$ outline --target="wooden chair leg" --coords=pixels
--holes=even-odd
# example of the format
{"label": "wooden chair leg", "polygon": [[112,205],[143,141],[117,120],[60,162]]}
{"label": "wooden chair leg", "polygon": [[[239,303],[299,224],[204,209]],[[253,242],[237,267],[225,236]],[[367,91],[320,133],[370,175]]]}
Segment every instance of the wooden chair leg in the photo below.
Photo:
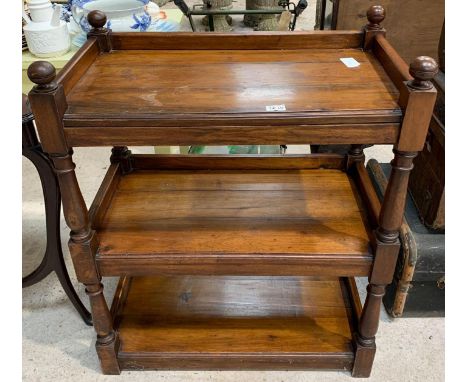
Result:
{"label": "wooden chair leg", "polygon": [[381,303],[383,297],[385,293],[385,285],[381,285],[369,284],[367,288],[367,294],[365,302],[359,324],[359,331],[355,335],[355,342],[356,350],[355,361],[352,373],[352,377],[366,378],[370,376],[371,371],[376,350],[375,340],[375,336],[377,332],[379,322]]}
{"label": "wooden chair leg", "polygon": [[91,229],[88,217],[87,209],[79,188],[74,170],[75,166],[72,159],[72,151],[66,154],[53,156],[52,159],[62,193],[64,214],[68,225],[71,229],[69,247],[78,280],[86,286],[86,292],[89,296],[91,308],[93,325],[97,335],[96,349],[101,363],[101,367],[104,374],[120,374],[120,368],[117,360],[118,338],[114,331],[112,318],[108,307],[103,295],[103,288],[100,275],[95,262],[95,255],[97,251],[98,243],[95,232]]}
{"label": "wooden chair leg", "polygon": [[376,349],[375,340],[379,322],[381,304],[385,291],[386,286],[391,283],[400,247],[399,236],[399,230],[403,219],[409,175],[413,166],[412,162],[417,152],[404,152],[394,149],[395,156],[392,162],[392,170],[382,205],[379,218],[379,226],[374,233],[373,247],[375,254],[374,263],[367,290],[367,295],[360,320],[358,332],[355,336],[356,356],[352,376],[357,377],[369,377]]}
{"label": "wooden chair leg", "polygon": [[[371,371],[376,350],[375,339],[375,335],[377,331],[380,309],[380,303],[384,294],[385,286],[370,283],[367,288],[367,295],[360,319],[358,332],[354,334],[355,356],[355,360],[352,372],[352,377],[365,378],[370,376]],[[353,171],[357,162],[364,162],[365,159],[363,151],[364,146],[355,144],[350,146],[346,159],[346,167],[348,171]]]}
{"label": "wooden chair leg", "polygon": [[41,181],[45,207],[46,225],[47,244],[44,256],[40,265],[31,273],[22,279],[22,288],[27,287],[39,282],[47,276],[54,270],[65,292],[76,309],[84,321],[88,325],[92,325],[91,315],[82,303],[77,294],[70,280],[65,264],[61,245],[60,228],[61,197],[57,179],[50,159],[43,151],[36,134],[35,127],[33,123],[34,117],[30,109],[27,96],[23,95],[22,98],[23,103],[22,128],[22,155],[30,160],[36,169]]}
{"label": "wooden chair leg", "polygon": [[104,374],[112,375],[116,375],[120,374],[120,367],[117,360],[117,353],[119,345],[119,341],[113,329],[112,322],[112,318],[106,302],[103,295],[103,287],[101,283],[92,284],[86,285],[86,292],[90,300],[94,327],[97,334],[96,349],[101,365],[102,370]]}
{"label": "wooden chair leg", "polygon": [[60,218],[61,200],[60,193],[56,177],[54,173],[52,165],[49,159],[42,151],[39,145],[32,147],[23,148],[23,155],[29,159],[35,166],[41,180],[44,198],[46,217],[47,245],[43,260],[37,269],[27,276],[22,279],[23,288],[39,282],[52,272],[55,272],[67,296],[85,323],[90,326],[92,325],[91,315],[79,298],[72,284],[67,271],[62,251],[60,235]]}

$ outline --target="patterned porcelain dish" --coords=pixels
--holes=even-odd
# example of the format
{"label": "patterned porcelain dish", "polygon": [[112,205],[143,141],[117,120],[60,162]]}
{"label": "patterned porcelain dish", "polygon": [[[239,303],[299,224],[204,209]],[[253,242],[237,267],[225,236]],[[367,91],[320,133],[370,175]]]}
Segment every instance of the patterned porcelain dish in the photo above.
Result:
{"label": "patterned porcelain dish", "polygon": [[[147,31],[153,21],[151,16],[147,11],[147,6],[150,0],[72,0],[71,10],[74,19],[86,34],[90,30],[90,26],[87,20],[88,13],[94,10],[98,10],[103,11],[106,15],[108,20],[107,27],[117,32]],[[151,3],[152,9],[158,5]]]}

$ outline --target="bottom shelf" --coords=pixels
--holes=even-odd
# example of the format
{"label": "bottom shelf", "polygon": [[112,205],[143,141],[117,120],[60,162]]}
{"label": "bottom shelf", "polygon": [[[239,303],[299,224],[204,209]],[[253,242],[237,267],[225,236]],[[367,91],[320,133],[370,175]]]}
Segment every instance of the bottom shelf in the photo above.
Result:
{"label": "bottom shelf", "polygon": [[354,361],[352,337],[360,310],[359,299],[353,279],[325,279],[306,277],[179,276],[175,277],[123,277],[120,281],[112,308],[115,326],[119,334],[120,344],[118,359],[121,369],[216,369],[351,369]]}

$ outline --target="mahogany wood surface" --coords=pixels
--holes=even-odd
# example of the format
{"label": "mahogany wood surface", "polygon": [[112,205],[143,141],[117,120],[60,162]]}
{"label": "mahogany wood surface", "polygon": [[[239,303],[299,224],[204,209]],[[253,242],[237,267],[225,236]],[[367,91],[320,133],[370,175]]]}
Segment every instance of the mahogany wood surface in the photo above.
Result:
{"label": "mahogany wood surface", "polygon": [[31,111],[27,96],[22,94],[22,155],[30,160],[35,167],[39,176],[42,188],[45,213],[46,245],[44,255],[39,265],[30,273],[22,278],[22,288],[28,287],[41,281],[54,271],[66,294],[86,324],[92,326],[91,314],[82,303],[71,281],[66,267],[62,249],[60,230],[61,200],[60,190],[55,172],[51,160],[43,151],[38,139],[34,123],[34,117]]}
{"label": "mahogany wood surface", "polygon": [[349,295],[355,291],[348,289],[347,280],[300,277],[181,276],[177,277],[142,277],[126,278],[121,284],[118,295],[126,295],[125,305],[114,300],[117,328],[121,342],[118,357],[122,369],[156,369],[173,368],[176,363],[178,369],[271,369],[334,368],[350,369],[353,361],[352,335],[353,329],[353,309],[350,302],[357,297]]}
{"label": "mahogany wood surface", "polygon": [[[100,243],[96,259],[103,275],[171,273],[181,274],[189,270],[207,274],[215,273],[254,274],[291,274],[316,272],[319,267],[324,274],[343,275],[359,274],[367,276],[372,259],[369,249],[369,239],[348,176],[340,170],[312,170],[166,170],[135,171],[121,178],[106,212],[95,213],[103,219],[93,221]],[[289,263],[293,269],[283,268]],[[306,269],[300,269],[305,265],[311,265]]]}
{"label": "mahogany wood surface", "polygon": [[[36,85],[29,94],[42,144],[53,161],[63,198],[65,219],[71,230],[70,250],[78,278],[87,287],[97,338],[96,346],[104,374],[118,374],[122,368],[315,368],[353,369],[352,376],[369,377],[372,368],[381,301],[387,284],[391,282],[399,247],[398,237],[412,159],[423,146],[436,94],[430,82],[438,68],[430,57],[418,57],[409,67],[410,78],[406,81],[406,68],[396,52],[383,40],[385,9],[373,6],[367,14],[368,23],[361,32],[256,33],[247,35],[128,33],[114,33],[104,28],[106,17],[98,10],[90,15],[89,41],[65,72],[55,79],[55,68],[47,62],[35,62],[28,70],[28,76]],[[279,292],[274,293],[275,309],[290,311],[293,318],[269,313],[268,303],[255,305],[266,313],[260,319],[216,318],[216,314],[226,305],[217,297],[209,307],[211,327],[197,317],[198,307],[191,318],[177,316],[189,294],[175,295],[181,274],[232,275],[269,276],[248,290],[238,285],[217,285],[213,278],[195,285],[210,284],[214,290],[249,297],[277,283],[282,294],[291,287],[270,276],[322,276],[337,277],[327,289],[340,290],[343,303],[327,294],[314,298],[317,282],[302,278],[289,307]],[[301,158],[267,158],[271,163],[243,156],[232,160],[194,157],[190,166],[187,158],[173,159],[130,155],[127,145],[294,144],[352,144],[346,157],[312,155]],[[89,212],[85,206],[75,175],[72,146],[112,145],[111,167]],[[380,212],[362,172],[363,144],[395,144],[393,168]],[[120,286],[116,297],[128,300],[114,303],[111,314],[104,299],[101,276],[174,276],[170,278],[135,278],[137,293]],[[362,313],[351,280],[337,282],[339,277],[365,276],[369,276],[368,291]],[[165,321],[151,319],[159,302],[173,315]],[[341,57],[354,57],[361,65],[350,69],[340,61]],[[264,107],[283,103],[287,111],[270,113]],[[320,311],[327,317],[321,328],[305,323],[321,320]],[[153,289],[154,280],[168,280],[169,286]],[[234,298],[237,315],[244,309]],[[204,345],[208,353],[192,352]],[[289,326],[292,319],[300,321],[296,327]],[[314,319],[310,309],[319,315]]]}
{"label": "mahogany wood surface", "polygon": [[362,198],[365,202],[367,207],[368,214],[368,218],[371,223],[372,228],[376,228],[378,225],[378,221],[380,212],[381,204],[377,195],[364,165],[364,162],[361,162],[356,165],[353,179],[354,179],[360,190],[360,194]]}
{"label": "mahogany wood surface", "polygon": [[120,371],[116,356],[116,351],[119,341],[113,329],[110,313],[103,295],[103,288],[94,257],[97,249],[97,238],[90,226],[88,211],[76,178],[75,165],[72,160],[73,150],[68,146],[64,136],[62,118],[67,105],[63,84],[55,83],[55,68],[50,63],[39,61],[30,65],[28,69],[28,78],[37,84],[29,93],[31,107],[36,119],[36,124],[44,150],[50,155],[60,189],[65,220],[70,230],[69,248],[78,280],[86,286],[86,292],[90,300],[92,319],[96,335],[96,349],[101,362],[102,371],[106,374],[118,374]]}
{"label": "mahogany wood surface", "polygon": [[[89,210],[89,217],[91,224],[102,219],[102,215],[107,209],[111,201],[120,179],[119,173],[120,171],[120,165],[117,163],[112,163],[109,168],[105,176]],[[92,226],[93,230],[96,227]]]}
{"label": "mahogany wood surface", "polygon": [[247,154],[226,155],[212,154],[168,155],[160,154],[156,155],[148,154],[138,154],[132,155],[132,160],[133,168],[141,170],[147,169],[158,170],[256,170],[293,170],[326,168],[331,169],[344,169],[344,156],[332,153],[318,153],[309,155],[299,154],[290,154],[286,155],[278,154],[263,155]]}
{"label": "mahogany wood surface", "polygon": [[87,40],[83,45],[65,65],[59,73],[56,80],[63,85],[65,93],[67,95],[70,91],[92,64],[93,64],[99,53],[99,49],[95,39],[93,38]]}
{"label": "mahogany wood surface", "polygon": [[381,33],[375,37],[373,48],[373,52],[397,88],[403,92],[404,82],[412,79],[412,77],[409,73],[409,66],[399,55],[396,50],[392,47],[386,38]]}
{"label": "mahogany wood surface", "polygon": [[[65,126],[72,119],[74,125],[99,126],[104,118],[111,125],[114,119],[131,120],[131,125],[140,126],[144,122],[163,126],[169,124],[196,126],[207,123],[206,119],[232,119],[231,124],[238,125],[237,116],[241,117],[243,125],[250,124],[249,114],[255,114],[254,119],[262,118],[265,124],[265,118],[274,119],[271,112],[266,112],[266,106],[271,105],[285,104],[287,111],[279,114],[284,119],[290,113],[301,114],[303,124],[314,122],[320,116],[323,125],[336,114],[341,114],[341,123],[346,123],[347,112],[353,117],[358,114],[364,124],[367,115],[379,118],[380,122],[394,122],[399,120],[398,91],[372,55],[356,49],[302,50],[271,51],[273,50],[254,51],[234,50],[172,50],[146,51],[136,50],[116,51],[98,56],[95,61],[67,96],[68,106],[65,118]],[[340,61],[340,57],[353,57],[362,64],[356,68],[348,68]]]}
{"label": "mahogany wood surface", "polygon": [[278,50],[301,49],[339,49],[360,48],[362,39],[362,31],[332,31],[322,32],[318,31],[310,32],[305,31],[285,32],[280,31],[273,33],[257,31],[253,33],[208,33],[176,32],[169,35],[165,33],[146,33],[139,35],[137,39],[132,33],[112,33],[112,47],[116,50],[191,50],[195,49],[199,50],[210,49],[234,50],[238,49],[249,50],[258,50],[273,49]]}
{"label": "mahogany wood surface", "polygon": [[387,123],[383,124],[356,124],[350,125],[344,124],[332,125],[334,129],[330,129],[330,125],[290,125],[276,126],[272,125],[256,126],[245,125],[233,126],[224,126],[212,125],[208,127],[166,127],[69,127],[64,130],[68,142],[75,147],[133,145],[133,146],[164,145],[235,145],[263,144],[278,145],[286,143],[291,144],[300,144],[306,142],[313,142],[317,144],[349,144],[358,142],[364,144],[392,144],[397,142],[399,133],[399,123]]}

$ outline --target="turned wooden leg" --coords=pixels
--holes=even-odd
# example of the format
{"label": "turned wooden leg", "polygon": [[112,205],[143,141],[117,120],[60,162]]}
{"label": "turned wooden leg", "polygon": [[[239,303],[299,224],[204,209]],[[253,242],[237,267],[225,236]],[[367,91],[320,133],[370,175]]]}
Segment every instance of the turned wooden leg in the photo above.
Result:
{"label": "turned wooden leg", "polygon": [[346,156],[346,170],[349,171],[352,169],[354,163],[359,162],[364,162],[365,158],[363,150],[364,149],[364,145],[352,144],[354,145],[351,145]]}
{"label": "turned wooden leg", "polygon": [[120,368],[117,359],[117,353],[119,345],[119,341],[113,329],[111,315],[103,295],[103,285],[100,283],[86,285],[86,292],[90,300],[92,314],[94,327],[97,334],[96,349],[101,365],[102,370],[104,374],[111,374],[116,375],[120,374]]}
{"label": "turned wooden leg", "polygon": [[54,270],[65,292],[76,309],[87,325],[92,325],[91,316],[80,300],[70,280],[65,264],[62,249],[60,235],[60,219],[61,199],[59,187],[52,163],[49,158],[43,151],[36,134],[34,123],[34,117],[29,105],[28,97],[22,94],[22,155],[29,159],[36,169],[41,181],[45,207],[46,227],[47,244],[43,259],[40,265],[31,273],[22,279],[22,288],[26,287],[41,281]]}
{"label": "turned wooden leg", "polygon": [[358,333],[356,333],[354,338],[356,350],[355,362],[352,373],[352,377],[357,377],[366,378],[370,376],[371,371],[376,350],[375,337],[378,327],[380,312],[381,301],[385,293],[385,285],[381,285],[369,284],[367,288],[367,295],[360,320]]}
{"label": "turned wooden leg", "polygon": [[[63,197],[64,210],[67,222],[72,229],[70,234],[69,247],[78,280],[86,286],[86,292],[90,300],[93,325],[97,334],[96,349],[101,363],[101,367],[104,374],[121,374],[117,359],[118,339],[113,329],[113,321],[108,307],[103,295],[103,288],[100,275],[95,262],[95,255],[97,251],[98,244],[95,231],[91,230],[87,215],[82,208],[77,208],[82,202],[85,207],[81,194],[79,191],[74,169],[71,151],[69,155],[52,157],[58,177],[61,190],[67,190]],[[68,202],[73,199],[73,203]]]}
{"label": "turned wooden leg", "polygon": [[125,146],[114,146],[111,152],[110,163],[120,163],[120,167],[122,174],[126,174],[130,173],[133,169],[132,156],[132,152]]}
{"label": "turned wooden leg", "polygon": [[392,162],[392,170],[382,205],[379,218],[379,226],[375,232],[373,245],[375,256],[373,268],[369,280],[369,284],[367,288],[367,295],[360,320],[358,331],[355,335],[355,343],[356,351],[355,362],[352,373],[353,377],[369,377],[376,349],[375,338],[378,328],[381,304],[385,291],[386,286],[391,283],[400,247],[399,238],[399,230],[402,223],[406,200],[407,187],[413,159],[417,156],[415,152],[405,152],[394,150],[395,156]]}
{"label": "turned wooden leg", "polygon": [[70,231],[69,247],[78,281],[86,285],[86,290],[90,299],[93,324],[97,334],[97,342],[96,346],[104,374],[119,374],[120,370],[117,359],[116,349],[118,345],[118,339],[113,329],[112,318],[102,293],[101,277],[95,259],[98,246],[98,241],[95,233],[91,228],[88,215],[88,211],[76,178],[75,167],[72,158],[73,151],[68,145],[63,132],[62,117],[67,105],[63,86],[55,81],[56,72],[53,65],[44,61],[37,61],[28,67],[28,78],[37,85],[30,92],[31,107],[36,117],[36,125],[40,134],[43,146],[51,159],[61,192],[64,216]]}

